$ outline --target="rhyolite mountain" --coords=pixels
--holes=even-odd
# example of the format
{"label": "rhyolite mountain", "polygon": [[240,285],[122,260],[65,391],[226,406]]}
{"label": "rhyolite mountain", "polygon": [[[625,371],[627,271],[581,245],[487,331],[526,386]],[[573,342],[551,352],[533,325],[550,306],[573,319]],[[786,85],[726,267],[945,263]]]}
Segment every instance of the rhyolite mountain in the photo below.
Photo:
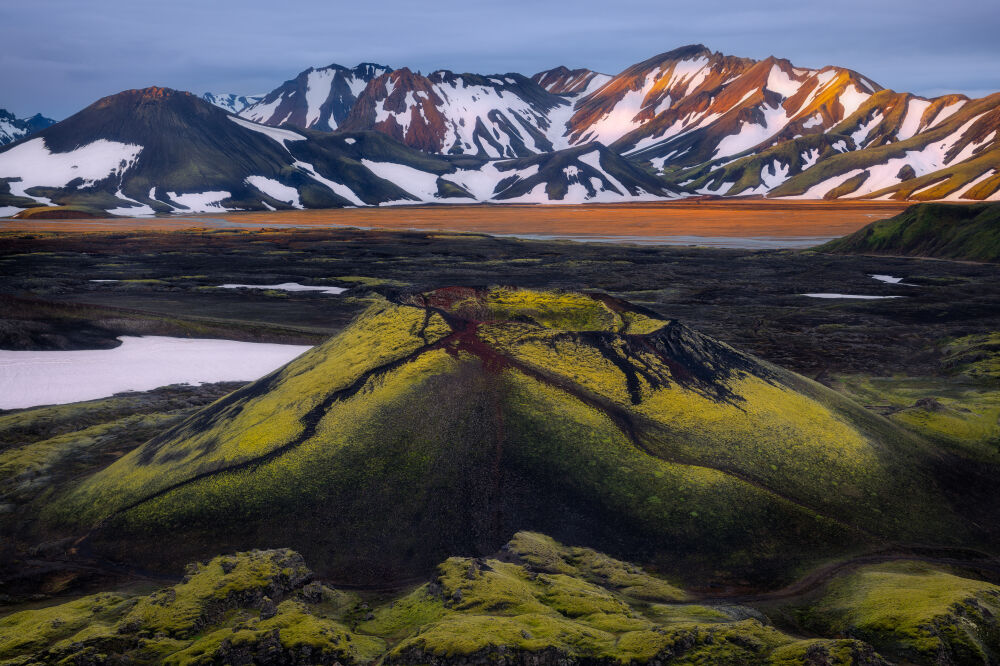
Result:
{"label": "rhyolite mountain", "polygon": [[[489,162],[479,158],[435,155],[410,148],[377,131],[328,133],[274,128],[236,117],[192,94],[159,88],[127,91],[101,100],[68,119],[0,151],[0,210],[10,212],[37,205],[83,206],[123,215],[181,212],[341,207],[393,203],[507,201],[542,202],[550,201],[621,200],[670,196],[658,179],[598,145],[542,155],[530,164],[513,160]],[[519,186],[530,179],[531,189]]]}
{"label": "rhyolite mountain", "polygon": [[363,63],[352,69],[333,64],[326,67],[307,69],[269,93],[260,100],[239,112],[245,118],[261,123],[275,126],[288,125],[302,129],[335,130],[346,119],[358,98],[372,80],[390,71],[388,67],[371,63]]}
{"label": "rhyolite mountain", "polygon": [[[246,97],[204,95],[220,113],[163,100],[173,119],[160,125],[149,123],[148,109],[158,94],[135,90],[108,97],[38,135],[39,141],[0,147],[0,215],[51,203],[81,205],[116,215],[419,203],[576,203],[637,201],[699,195],[804,198],[987,201],[1000,200],[1000,92],[977,100],[954,94],[930,99],[886,89],[861,74],[839,67],[801,68],[779,57],[756,60],[725,55],[694,44],[666,52],[610,76],[585,69],[553,68],[528,77],[512,73],[485,76],[441,70],[429,74],[365,63],[351,69],[337,65],[306,70],[254,103]],[[148,99],[144,106],[129,101],[138,94]],[[360,139],[362,134],[380,134],[384,140]],[[239,112],[225,124],[223,111]]]}
{"label": "rhyolite mountain", "polygon": [[[694,194],[820,198],[862,197],[926,200],[934,199],[979,200],[1000,198],[999,93],[975,101],[959,94],[928,98],[887,90],[862,74],[840,67],[802,68],[775,56],[761,61],[715,53],[700,44],[665,52],[610,76],[588,70],[559,67],[534,74],[532,79],[542,90],[563,98],[566,104],[554,104],[512,75],[477,76],[441,71],[424,77],[405,70],[399,89],[381,91],[377,82],[353,127],[379,130],[420,150],[506,156],[563,148],[596,141],[663,177],[668,188]],[[289,120],[253,119],[276,125]]]}
{"label": "rhyolite mountain", "polygon": [[56,121],[38,114],[25,119],[20,118],[0,107],[0,146],[7,144],[34,133],[55,123]]}
{"label": "rhyolite mountain", "polygon": [[359,96],[343,126],[345,130],[375,129],[419,150],[443,154],[469,154],[492,158],[511,158],[552,151],[554,146],[550,130],[561,132],[561,127],[551,124],[550,117],[558,107],[570,107],[570,102],[545,90],[534,81],[519,74],[484,76],[456,73],[444,70],[424,76],[405,68],[386,73],[371,82]]}
{"label": "rhyolite mountain", "polygon": [[343,332],[273,373],[223,398],[48,501],[40,524],[79,536],[78,549],[117,561],[142,562],[145,569],[174,570],[188,560],[250,547],[293,547],[309,559],[321,575],[348,582],[384,582],[424,573],[444,556],[492,554],[517,530],[535,530],[673,572],[686,581],[774,585],[822,559],[901,543],[945,547],[988,543],[996,521],[987,516],[970,517],[951,504],[936,476],[944,471],[934,447],[821,385],[748,355],[679,323],[604,295],[508,289],[446,288],[375,304]]}

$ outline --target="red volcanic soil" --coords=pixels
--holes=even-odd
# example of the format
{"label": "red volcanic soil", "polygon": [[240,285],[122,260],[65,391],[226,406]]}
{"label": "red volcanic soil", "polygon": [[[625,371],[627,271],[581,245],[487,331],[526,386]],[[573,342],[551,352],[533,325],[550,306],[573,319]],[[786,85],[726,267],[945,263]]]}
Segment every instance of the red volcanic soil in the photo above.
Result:
{"label": "red volcanic soil", "polygon": [[32,220],[0,221],[0,229],[85,231],[146,229],[173,230],[200,227],[236,226],[258,228],[276,225],[330,226],[477,232],[492,234],[516,234],[653,237],[674,236],[775,237],[810,236],[839,236],[854,232],[872,221],[896,215],[907,207],[906,203],[882,202],[770,201],[766,200],[722,201],[690,200],[686,201],[631,204],[571,205],[451,205],[207,214],[150,218],[121,218],[81,222]]}

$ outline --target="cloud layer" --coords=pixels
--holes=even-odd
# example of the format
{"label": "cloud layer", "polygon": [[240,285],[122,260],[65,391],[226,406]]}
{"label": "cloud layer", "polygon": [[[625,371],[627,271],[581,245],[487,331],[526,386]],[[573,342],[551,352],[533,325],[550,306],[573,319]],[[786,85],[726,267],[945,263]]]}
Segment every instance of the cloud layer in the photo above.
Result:
{"label": "cloud layer", "polygon": [[160,85],[193,91],[264,93],[307,67],[337,63],[351,66],[365,60],[426,71],[443,68],[484,73],[517,71],[528,74],[560,64],[615,73],[631,64],[684,44],[702,43],[712,49],[746,57],[782,56],[801,66],[841,65],[860,71],[888,88],[925,94],[960,92],[976,96],[1000,90],[1000,4],[983,0],[843,0],[837,3],[777,0],[740,6],[728,0],[681,2],[674,0],[577,0],[571,2],[444,0],[428,4],[389,0],[362,3],[339,0],[174,0],[168,3],[149,0],[36,0],[0,5],[0,106],[21,115],[39,112],[61,119],[99,98],[124,89]]}

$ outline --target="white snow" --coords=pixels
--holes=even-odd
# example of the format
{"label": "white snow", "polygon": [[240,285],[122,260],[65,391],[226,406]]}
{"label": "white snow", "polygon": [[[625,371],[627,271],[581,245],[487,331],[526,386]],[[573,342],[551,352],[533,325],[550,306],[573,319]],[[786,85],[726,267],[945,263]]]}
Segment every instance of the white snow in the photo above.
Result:
{"label": "white snow", "polygon": [[821,152],[817,149],[813,148],[808,151],[804,151],[800,154],[803,161],[801,166],[801,170],[804,171],[817,163]]}
{"label": "white snow", "polygon": [[940,110],[933,120],[928,124],[928,128],[932,128],[942,123],[950,117],[961,108],[965,105],[965,100],[960,100]]}
{"label": "white snow", "polygon": [[261,176],[250,176],[245,179],[245,182],[278,201],[290,204],[293,208],[302,208],[299,198],[298,192],[295,188],[287,186],[274,179]]}
{"label": "white snow", "polygon": [[823,121],[820,114],[815,114],[802,124],[802,128],[807,129],[813,127],[822,125]]}
{"label": "white snow", "polygon": [[[306,114],[306,127],[313,127],[321,117],[321,106],[330,94],[332,82],[335,75],[335,70],[326,68],[318,70],[314,70],[307,76],[305,96],[307,109]],[[335,130],[335,123],[331,116],[332,125]]]}
{"label": "white snow", "polygon": [[737,154],[762,143],[782,129],[788,123],[788,117],[785,111],[780,105],[776,108],[771,108],[765,104],[761,108],[764,118],[764,125],[752,123],[741,122],[739,133],[727,136],[720,141],[714,154],[713,159]]}
{"label": "white snow", "polygon": [[874,279],[878,281],[890,284],[898,284],[906,286],[916,286],[914,285],[906,285],[908,284],[901,281],[905,278],[897,277],[885,274],[870,274],[869,276]]}
{"label": "white snow", "polygon": [[770,166],[765,166],[761,171],[761,180],[764,186],[769,190],[781,185],[787,179],[790,166],[787,164],[781,164],[778,160],[774,160]]}
{"label": "white snow", "polygon": [[858,295],[834,293],[806,293],[801,295],[813,298],[828,299],[848,299],[871,300],[902,298],[902,296],[886,296],[864,295]]}
{"label": "white snow", "polygon": [[[869,176],[857,190],[849,195],[852,198],[872,193],[899,183],[898,173],[905,164],[913,167],[916,178],[939,170],[949,165],[945,161],[948,152],[962,137],[979,116],[969,120],[954,132],[944,138],[914,150],[907,150],[903,156],[888,159],[885,163],[868,166]],[[802,195],[794,198],[820,198],[828,191],[855,175],[861,173],[862,169],[856,169],[847,173],[836,176],[819,183]],[[950,163],[955,164],[970,157],[974,149],[990,139],[986,137],[985,142],[968,144]],[[837,148],[843,142],[839,141],[833,146]]]}
{"label": "white snow", "polygon": [[346,144],[351,145],[352,145],[356,143],[356,139],[348,137],[344,140]]}
{"label": "white snow", "polygon": [[357,206],[364,206],[366,205],[355,193],[352,189],[345,185],[328,179],[318,174],[312,164],[306,163],[301,161],[297,161],[293,164],[307,173],[312,178],[330,188],[333,192]]}
{"label": "white snow", "polygon": [[343,293],[348,288],[332,286],[308,286],[293,282],[268,285],[259,285],[228,283],[219,286],[219,288],[234,289],[263,289],[295,292],[302,291],[315,291],[332,295],[337,295]]}
{"label": "white snow", "polygon": [[776,63],[771,69],[766,86],[768,89],[778,93],[787,98],[792,96],[798,92],[801,83],[792,78],[779,66]]}
{"label": "white snow", "polygon": [[174,202],[187,208],[189,212],[223,212],[231,210],[222,206],[221,201],[232,196],[230,192],[226,191],[208,191],[197,193],[185,193],[167,192],[167,197]]}
{"label": "white snow", "polygon": [[107,214],[132,217],[141,217],[155,215],[155,211],[149,206],[141,203],[139,206],[125,207],[127,206],[117,207],[112,209],[108,209]]}
{"label": "white snow", "polygon": [[871,97],[871,93],[862,92],[852,84],[846,87],[838,99],[844,108],[844,117],[845,119],[854,113],[860,106],[864,102]]}
{"label": "white snow", "polygon": [[36,138],[14,147],[0,154],[0,178],[20,178],[20,181],[9,181],[11,195],[29,197],[46,204],[52,203],[45,197],[32,197],[24,191],[37,186],[64,187],[74,179],[82,179],[82,186],[86,187],[114,176],[120,177],[134,164],[142,150],[142,146],[122,143],[101,139],[68,152],[54,153],[49,150],[43,138]]}
{"label": "white snow", "polygon": [[862,148],[871,130],[882,121],[883,117],[882,113],[879,110],[867,123],[862,123],[856,131],[852,133],[851,137],[855,145],[858,149]]}
{"label": "white snow", "polygon": [[367,159],[361,159],[362,164],[377,176],[390,181],[408,193],[424,201],[435,200],[437,192],[437,183],[438,175],[422,171],[408,166],[390,162],[378,162]]}
{"label": "white snow", "polygon": [[11,217],[22,210],[22,208],[11,206],[0,206],[0,218],[7,217]]}
{"label": "white snow", "polygon": [[48,404],[59,404],[107,397],[123,391],[144,391],[171,384],[254,380],[282,366],[310,348],[306,346],[240,342],[225,340],[189,339],[154,336],[142,337],[124,336],[120,347],[108,350],[64,351],[0,351],[0,409],[16,409]]}
{"label": "white snow", "polygon": [[487,201],[492,199],[496,187],[499,182],[512,176],[516,176],[518,180],[514,184],[532,177],[537,174],[539,168],[537,164],[523,169],[502,171],[497,168],[494,163],[487,163],[481,169],[459,170],[452,174],[446,175],[448,179],[460,185],[472,194],[478,201]]}
{"label": "white snow", "polygon": [[263,103],[263,100],[246,108],[237,115],[257,122],[266,122],[270,121],[285,98],[282,94],[269,103]]}
{"label": "white snow", "polygon": [[[357,78],[349,75],[345,78],[352,95],[356,98],[362,93],[369,83],[362,78]],[[385,70],[379,69],[373,72],[375,78],[385,72]]]}
{"label": "white snow", "polygon": [[915,135],[918,131],[920,122],[924,113],[931,103],[929,100],[926,100],[914,98],[909,100],[905,117],[898,132],[897,137],[899,141],[905,140]]}
{"label": "white snow", "polygon": [[710,184],[695,191],[697,194],[710,195],[719,195],[723,194],[735,185],[735,181],[731,182],[724,182],[714,188]]}
{"label": "white snow", "polygon": [[948,195],[944,200],[956,201],[959,200],[970,200],[968,199],[964,199],[969,192],[980,183],[996,175],[997,171],[994,169],[988,169],[988,170],[958,190]]}
{"label": "white snow", "polygon": [[305,140],[307,138],[289,130],[281,129],[258,124],[236,116],[230,116],[229,119],[245,128],[265,135],[277,142],[287,149],[285,142]]}
{"label": "white snow", "polygon": [[825,194],[849,179],[861,173],[862,169],[855,169],[842,174],[829,178],[816,184],[803,193],[799,195],[784,197],[790,199],[822,199]]}

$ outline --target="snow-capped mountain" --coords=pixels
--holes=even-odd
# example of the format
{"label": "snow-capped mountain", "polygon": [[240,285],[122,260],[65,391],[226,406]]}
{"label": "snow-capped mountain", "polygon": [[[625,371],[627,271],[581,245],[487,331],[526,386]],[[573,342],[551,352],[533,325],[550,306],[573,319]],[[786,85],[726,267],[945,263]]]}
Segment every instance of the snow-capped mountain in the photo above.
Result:
{"label": "snow-capped mountain", "polygon": [[672,196],[657,179],[597,144],[535,156],[528,160],[489,160],[466,156],[434,156],[406,146],[382,133],[369,131],[335,133],[267,127],[230,114],[195,95],[161,88],[127,91],[103,99],[35,137],[0,150],[0,214],[9,215],[23,208],[41,205],[80,205],[121,215],[356,206],[408,203],[473,203],[491,201],[578,203],[586,201],[625,201]]}
{"label": "snow-capped mountain", "polygon": [[571,70],[562,65],[555,68],[537,73],[530,78],[537,83],[547,91],[555,94],[574,95],[579,96],[595,90],[611,80],[611,76],[583,68]]}
{"label": "snow-capped mountain", "polygon": [[23,138],[57,122],[38,114],[26,119],[20,119],[4,109],[0,109],[0,145],[5,145]]}
{"label": "snow-capped mountain", "polygon": [[346,130],[374,130],[382,132],[411,147],[438,154],[468,154],[497,159],[523,156],[552,151],[554,147],[551,135],[553,128],[549,115],[556,109],[570,106],[570,102],[545,90],[534,81],[518,74],[484,76],[440,70],[425,76],[403,68],[384,74],[371,82],[360,95],[349,116],[342,126]]}
{"label": "snow-capped mountain", "polygon": [[694,44],[659,55],[611,76],[584,69],[553,68],[528,77],[515,73],[485,76],[440,70],[429,74],[368,64],[349,69],[337,65],[307,70],[233,116],[228,113],[249,99],[237,96],[195,95],[159,89],[126,92],[106,98],[71,118],[0,151],[0,208],[71,202],[121,212],[281,208],[428,202],[572,202],[629,201],[696,195],[814,198],[1000,200],[1000,93],[975,100],[956,94],[930,99],[885,89],[861,74],[841,67],[803,68],[774,56],[760,61],[720,54]]}
{"label": "snow-capped mountain", "polygon": [[325,67],[307,69],[291,80],[287,81],[254,104],[240,111],[239,115],[255,122],[273,126],[289,125],[297,128],[330,131],[337,129],[347,117],[359,96],[371,80],[391,71],[390,67],[369,63],[363,63],[352,69],[334,64]]}
{"label": "snow-capped mountain", "polygon": [[264,95],[241,95],[229,93],[214,93],[206,92],[201,96],[204,100],[234,114],[238,114],[247,108],[259,102],[264,99]]}

